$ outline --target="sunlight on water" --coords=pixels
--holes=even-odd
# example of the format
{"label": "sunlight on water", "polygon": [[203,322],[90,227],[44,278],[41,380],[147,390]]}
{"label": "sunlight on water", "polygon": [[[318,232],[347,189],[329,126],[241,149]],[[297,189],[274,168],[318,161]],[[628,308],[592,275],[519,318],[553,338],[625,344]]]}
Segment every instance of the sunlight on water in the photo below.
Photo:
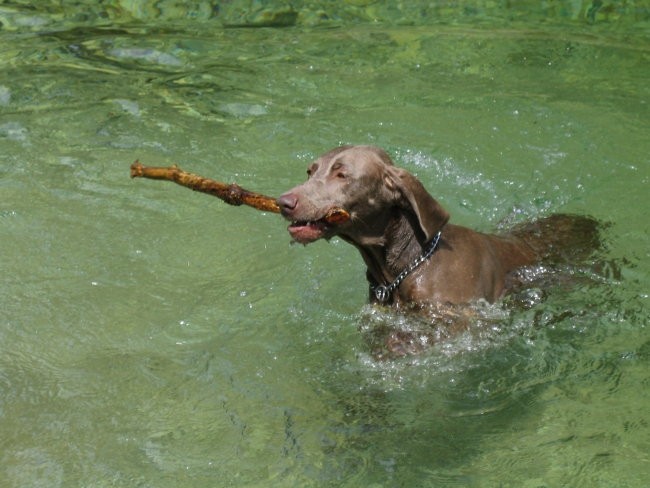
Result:
{"label": "sunlight on water", "polygon": [[[302,486],[645,487],[648,483],[648,234],[649,6],[642,2],[522,2],[508,6],[493,2],[306,2],[197,2],[3,3],[0,7],[0,184],[1,286],[0,296],[0,483],[4,486]],[[184,169],[275,196],[303,181],[310,160],[341,143],[377,144],[387,149],[397,164],[414,173],[460,224],[488,232],[557,212],[590,215],[601,222],[602,250],[577,264],[535,266],[519,271],[520,289],[496,304],[480,303],[461,309],[431,309],[420,315],[367,305],[366,271],[356,251],[340,239],[293,247],[280,217],[231,206],[169,183],[129,179],[128,166],[137,158],[150,165],[179,164]]]}

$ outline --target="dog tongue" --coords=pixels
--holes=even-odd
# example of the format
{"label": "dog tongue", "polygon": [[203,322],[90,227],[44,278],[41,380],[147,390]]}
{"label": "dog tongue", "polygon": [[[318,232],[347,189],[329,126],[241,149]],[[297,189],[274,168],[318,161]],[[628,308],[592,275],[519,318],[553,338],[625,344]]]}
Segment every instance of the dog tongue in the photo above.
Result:
{"label": "dog tongue", "polygon": [[303,224],[294,224],[288,227],[288,231],[294,240],[302,244],[306,244],[317,240],[323,236],[325,227],[325,224],[321,222],[311,222]]}

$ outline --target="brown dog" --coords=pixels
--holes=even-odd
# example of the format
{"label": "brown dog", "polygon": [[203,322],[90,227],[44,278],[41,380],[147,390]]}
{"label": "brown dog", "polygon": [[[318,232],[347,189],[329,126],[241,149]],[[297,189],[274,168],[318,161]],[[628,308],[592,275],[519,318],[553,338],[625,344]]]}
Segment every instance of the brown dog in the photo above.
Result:
{"label": "brown dog", "polygon": [[[449,214],[426,190],[419,180],[403,169],[395,167],[387,153],[373,146],[343,146],[327,152],[310,165],[308,170],[309,180],[281,196],[277,201],[284,217],[292,222],[288,229],[294,240],[304,244],[337,236],[357,247],[366,264],[371,301],[397,305],[405,304],[424,305],[461,304],[483,299],[493,302],[503,296],[510,286],[512,273],[520,267],[537,263],[543,260],[570,260],[578,250],[593,248],[597,240],[595,220],[586,217],[558,215],[521,225],[501,236],[482,233],[449,223]],[[350,215],[351,219],[339,224],[328,224],[324,217],[331,208],[344,208]]]}

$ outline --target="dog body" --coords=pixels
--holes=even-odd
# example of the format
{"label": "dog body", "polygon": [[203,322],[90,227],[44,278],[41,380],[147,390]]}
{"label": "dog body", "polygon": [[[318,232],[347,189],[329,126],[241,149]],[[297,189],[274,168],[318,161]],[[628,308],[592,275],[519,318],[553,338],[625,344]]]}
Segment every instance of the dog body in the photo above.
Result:
{"label": "dog body", "polygon": [[[372,146],[342,146],[324,154],[309,166],[307,181],[282,195],[277,202],[284,217],[292,222],[288,229],[295,242],[306,244],[322,238],[337,236],[355,246],[365,261],[371,301],[378,301],[397,306],[408,304],[417,305],[463,304],[482,299],[492,302],[502,297],[507,290],[513,270],[562,254],[564,236],[578,231],[588,233],[595,231],[595,221],[584,217],[557,215],[519,226],[506,235],[487,234],[449,223],[449,214],[427,191],[417,178],[405,170],[394,166],[387,152]],[[323,218],[333,208],[343,208],[351,215],[347,221],[331,224]],[[580,242],[593,239],[578,237]],[[387,291],[383,297],[378,288]]]}

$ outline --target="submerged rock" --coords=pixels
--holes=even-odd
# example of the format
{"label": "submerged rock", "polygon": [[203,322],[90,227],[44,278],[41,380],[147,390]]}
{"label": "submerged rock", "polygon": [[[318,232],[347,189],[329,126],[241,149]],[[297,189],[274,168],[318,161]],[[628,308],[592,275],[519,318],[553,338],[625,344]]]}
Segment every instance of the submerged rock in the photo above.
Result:
{"label": "submerged rock", "polygon": [[220,13],[222,24],[227,27],[286,27],[295,25],[298,17],[298,12],[293,9],[290,5],[260,6],[256,7],[253,5],[245,9],[236,3],[228,6],[223,6]]}

